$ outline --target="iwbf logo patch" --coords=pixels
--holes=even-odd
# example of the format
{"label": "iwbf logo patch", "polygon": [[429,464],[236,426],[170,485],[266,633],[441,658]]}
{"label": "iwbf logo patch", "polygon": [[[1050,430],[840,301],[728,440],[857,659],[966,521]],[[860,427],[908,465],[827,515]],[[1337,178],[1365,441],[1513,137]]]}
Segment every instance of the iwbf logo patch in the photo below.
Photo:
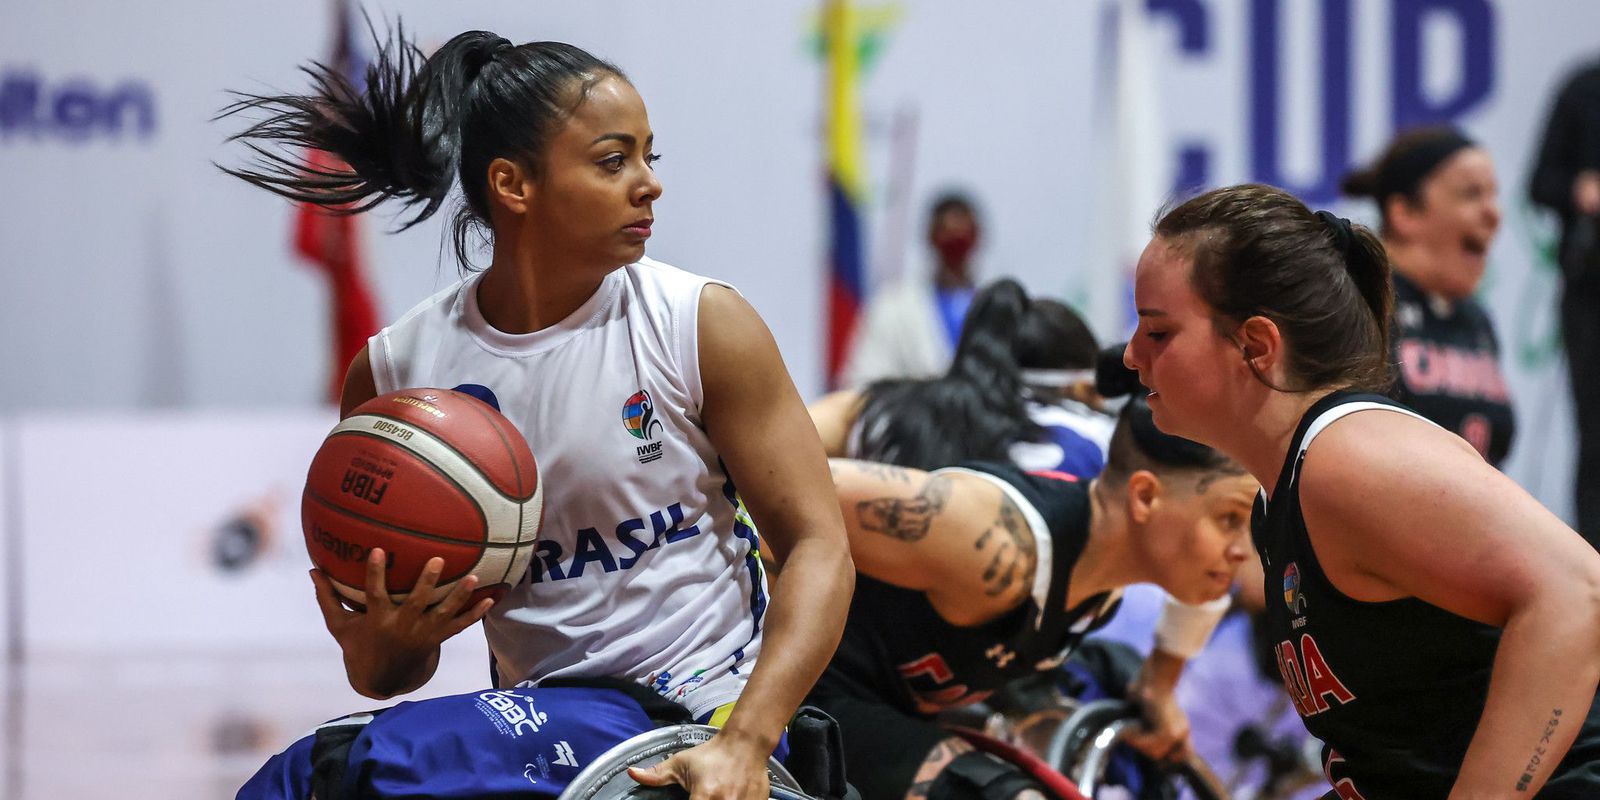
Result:
{"label": "iwbf logo patch", "polygon": [[635,438],[647,442],[636,447],[636,457],[642,465],[662,458],[662,442],[655,440],[656,434],[662,430],[663,424],[655,417],[655,405],[648,391],[641,389],[626,400],[622,413],[622,418],[625,429]]}
{"label": "iwbf logo patch", "polygon": [[1297,616],[1304,613],[1306,605],[1306,600],[1301,590],[1301,576],[1296,563],[1291,562],[1284,570],[1283,579],[1283,586],[1284,600],[1291,614]]}

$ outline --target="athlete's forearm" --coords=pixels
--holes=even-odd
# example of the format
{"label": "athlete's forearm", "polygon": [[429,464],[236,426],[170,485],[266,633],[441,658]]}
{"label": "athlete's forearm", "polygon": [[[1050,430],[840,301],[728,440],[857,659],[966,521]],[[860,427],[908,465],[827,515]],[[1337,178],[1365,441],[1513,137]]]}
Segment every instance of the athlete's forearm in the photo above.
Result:
{"label": "athlete's forearm", "polygon": [[1575,588],[1552,586],[1534,601],[1513,613],[1504,629],[1494,664],[1486,705],[1450,796],[1451,800],[1477,800],[1481,798],[1534,798],[1573,742],[1590,709],[1600,677],[1600,602]]}
{"label": "athlete's forearm", "polygon": [[1184,658],[1173,655],[1158,648],[1153,650],[1144,662],[1134,685],[1135,690],[1142,698],[1167,697],[1172,695],[1187,662]]}
{"label": "athlete's forearm", "polygon": [[775,593],[765,616],[761,655],[749,681],[723,731],[768,753],[776,744],[788,722],[833,655],[840,641],[856,575],[843,536],[839,537],[802,537],[783,561],[783,589]]}

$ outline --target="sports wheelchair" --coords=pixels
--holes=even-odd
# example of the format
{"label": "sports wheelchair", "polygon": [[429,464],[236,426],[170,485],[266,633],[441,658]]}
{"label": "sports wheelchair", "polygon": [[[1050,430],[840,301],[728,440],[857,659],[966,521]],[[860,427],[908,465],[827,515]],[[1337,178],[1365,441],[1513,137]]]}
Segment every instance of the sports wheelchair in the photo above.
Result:
{"label": "sports wheelchair", "polygon": [[[1101,785],[1111,749],[1140,722],[1135,707],[1120,701],[1102,700],[1068,706],[1050,737],[1048,751],[1042,759],[1023,748],[970,728],[952,727],[951,732],[969,741],[977,748],[1010,762],[1034,777],[1055,800],[1091,800]],[[673,754],[710,740],[717,729],[704,725],[678,724],[652,730],[628,739],[591,763],[570,784],[558,800],[672,800],[686,796],[680,787],[642,787],[626,775],[630,766],[650,767]],[[786,765],[774,759],[768,761],[771,800],[854,800],[857,796],[844,780],[842,742],[830,718],[812,709],[803,709],[790,733],[791,754]],[[1171,769],[1171,777],[1186,783],[1197,800],[1221,800],[1227,796],[1202,763],[1192,760]]]}

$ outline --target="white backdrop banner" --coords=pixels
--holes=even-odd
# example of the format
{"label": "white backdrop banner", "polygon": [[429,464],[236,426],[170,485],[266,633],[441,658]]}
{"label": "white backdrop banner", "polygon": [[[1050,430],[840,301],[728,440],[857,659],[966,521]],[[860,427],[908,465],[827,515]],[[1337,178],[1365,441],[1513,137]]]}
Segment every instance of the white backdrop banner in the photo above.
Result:
{"label": "white backdrop banner", "polygon": [[[7,697],[0,700],[0,719],[4,717],[11,701],[9,689],[14,659],[20,656],[20,620],[13,616],[13,574],[21,571],[18,557],[20,544],[13,536],[11,513],[12,508],[8,501],[13,490],[10,469],[13,453],[10,447],[14,426],[0,420],[0,625],[4,625],[0,641],[0,689],[6,690]],[[0,734],[0,742],[9,742],[8,734]],[[0,745],[0,758],[6,754]]]}
{"label": "white backdrop banner", "polygon": [[326,638],[307,573],[310,567],[299,525],[300,492],[311,456],[334,422],[332,413],[256,414],[153,414],[23,419],[19,424],[18,529],[23,551],[23,623],[29,652],[160,649],[174,651],[240,648],[295,649]]}
{"label": "white backdrop banner", "polygon": [[[1139,0],[1124,3],[1148,23],[1144,42],[1157,115],[1160,131],[1138,131],[1153,187],[1123,187],[1127,175],[1098,167],[1097,121],[1112,110],[1106,2],[862,2],[865,121],[871,193],[866,239],[874,280],[926,268],[921,214],[935,190],[962,186],[980,200],[986,222],[983,269],[1085,305],[1105,338],[1118,337],[1126,283],[1101,278],[1126,266],[1092,246],[1106,197],[1162,197],[1173,189],[1257,180],[1285,185],[1315,203],[1371,220],[1371,209],[1337,203],[1332,189],[1345,170],[1374,156],[1398,127],[1452,120],[1480,139],[1498,159],[1507,223],[1493,250],[1484,294],[1502,330],[1521,425],[1508,471],[1560,514],[1569,513],[1570,418],[1551,313],[1555,273],[1540,254],[1552,231],[1523,200],[1527,169],[1552,91],[1566,71],[1600,49],[1600,3],[1559,0]],[[325,387],[328,331],[321,277],[292,256],[289,205],[217,172],[211,161],[238,164],[242,150],[221,144],[233,127],[208,121],[233,89],[303,88],[296,65],[329,50],[332,14],[327,0],[289,0],[273,5],[182,0],[152,6],[99,0],[7,4],[0,43],[0,172],[6,183],[1,217],[0,372],[8,379],[0,410],[316,405]],[[817,3],[799,0],[754,3],[723,0],[668,5],[626,0],[604,15],[583,4],[385,0],[366,4],[376,19],[401,17],[427,48],[466,28],[488,28],[515,40],[568,39],[627,69],[649,105],[665,187],[650,255],[736,284],[767,318],[803,393],[820,389],[825,265]],[[390,237],[382,214],[365,223],[382,317],[390,320],[458,274],[442,246],[442,219]]]}
{"label": "white backdrop banner", "polygon": [[[293,654],[321,666],[321,674],[342,674],[338,647],[324,627],[308,574],[310,564],[300,527],[300,494],[311,457],[335,422],[332,411],[282,413],[151,413],[27,417],[14,424],[17,452],[12,531],[24,556],[20,571],[22,644],[31,660],[90,654]],[[448,641],[430,695],[488,684],[488,650],[479,627]]]}

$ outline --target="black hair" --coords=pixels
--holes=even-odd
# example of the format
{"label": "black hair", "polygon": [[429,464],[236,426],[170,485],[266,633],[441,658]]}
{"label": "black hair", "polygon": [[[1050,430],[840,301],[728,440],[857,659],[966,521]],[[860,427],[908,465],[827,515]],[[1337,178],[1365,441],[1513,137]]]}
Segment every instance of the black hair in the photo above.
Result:
{"label": "black hair", "polygon": [[1096,389],[1104,398],[1129,397],[1119,413],[1108,450],[1107,462],[1102,476],[1104,485],[1120,486],[1135,472],[1144,470],[1159,474],[1177,471],[1201,474],[1246,474],[1244,468],[1222,452],[1194,441],[1164,433],[1157,428],[1136,371],[1128,368],[1122,360],[1126,343],[1108,347],[1100,352],[1096,368]]}
{"label": "black hair", "polygon": [[[948,373],[935,379],[892,379],[871,383],[864,391],[856,428],[860,431],[857,457],[919,469],[933,469],[971,460],[1007,461],[1011,444],[1039,439],[1044,431],[1029,417],[1021,370],[1028,368],[1068,368],[1076,353],[1057,346],[1073,334],[1072,325],[1063,325],[1057,303],[1032,299],[1016,280],[1000,279],[982,288],[973,299]],[[1072,320],[1082,321],[1066,309]]]}
{"label": "black hair", "polygon": [[952,211],[959,211],[964,212],[978,222],[979,216],[976,204],[972,197],[967,193],[957,190],[947,190],[936,196],[931,204],[927,219],[929,234],[933,232],[945,214]]}
{"label": "black hair", "polygon": [[1431,126],[1411,130],[1396,136],[1377,160],[1367,167],[1353,171],[1342,179],[1340,189],[1346,196],[1371,198],[1378,204],[1382,222],[1381,233],[1390,234],[1390,222],[1387,204],[1388,198],[1399,195],[1415,208],[1423,205],[1422,188],[1427,179],[1448,159],[1461,150],[1478,147],[1477,143],[1452,126]]}
{"label": "black hair", "polygon": [[[486,169],[495,158],[514,159],[537,176],[548,139],[583,101],[592,86],[607,77],[627,78],[618,67],[570,44],[540,41],[519,45],[486,30],[461,33],[427,57],[407,39],[399,22],[386,42],[368,22],[378,54],[366,71],[363,89],[332,66],[316,61],[302,68],[313,80],[310,94],[260,95],[234,92],[238,99],[218,113],[218,119],[249,110],[265,115],[228,139],[244,141],[256,160],[248,169],[221,167],[227,173],[292,200],[316,204],[339,214],[361,213],[393,197],[415,211],[402,230],[435,214],[459,176],[465,202],[455,216],[453,236],[457,257],[466,267],[471,231],[491,232]],[[305,149],[329,152],[345,163],[319,167],[305,155]]]}
{"label": "black hair", "polygon": [[1038,369],[1085,370],[1094,368],[1099,348],[1096,337],[1079,314],[1065,304],[1045,298],[1035,298],[1032,303],[1032,313],[1025,315],[1016,336],[1014,350],[1019,365],[1025,369]]}

